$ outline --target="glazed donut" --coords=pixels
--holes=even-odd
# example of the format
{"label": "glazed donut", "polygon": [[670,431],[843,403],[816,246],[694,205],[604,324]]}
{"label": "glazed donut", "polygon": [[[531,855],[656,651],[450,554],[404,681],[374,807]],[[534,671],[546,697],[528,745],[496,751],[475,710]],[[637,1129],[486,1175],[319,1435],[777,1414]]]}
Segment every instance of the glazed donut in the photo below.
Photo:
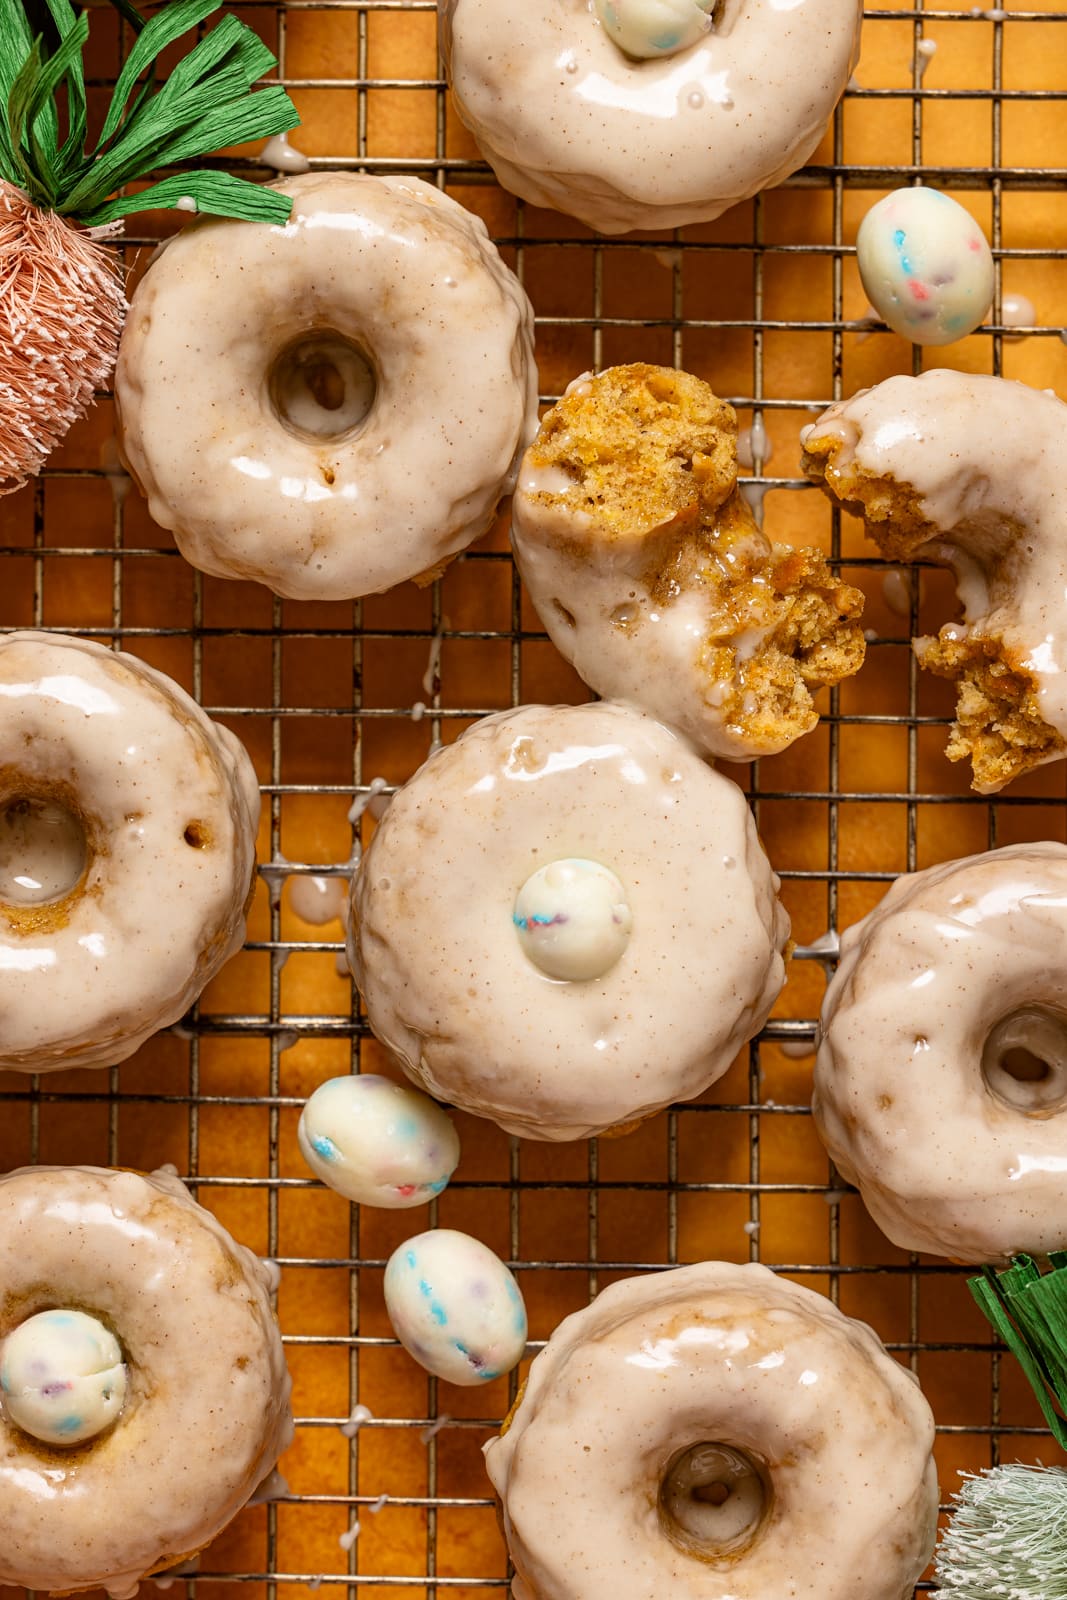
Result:
{"label": "glazed donut", "polygon": [[697,377],[667,368],[636,363],[577,380],[548,415],[523,461],[513,505],[512,536],[517,562],[536,609],[556,647],[598,694],[632,703],[676,727],[708,754],[742,762],[783,749],[818,723],[811,692],[854,673],[863,662],[862,594],[832,574],[818,551],[771,544],[761,532],[737,483],[736,414]]}
{"label": "glazed donut", "polygon": [[[5,1386],[0,1393],[0,1582],[67,1593],[102,1586],[117,1600],[130,1600],[140,1578],[189,1558],[213,1539],[267,1477],[292,1435],[288,1373],[269,1297],[271,1279],[263,1262],[233,1240],[214,1217],[195,1203],[177,1178],[164,1171],[151,1176],[93,1168],[24,1168],[0,1179],[0,1368]],[[99,1330],[106,1363],[121,1355],[126,1394],[118,1411],[99,1410],[63,1372],[81,1369],[76,1343],[63,1352],[63,1319],[68,1306]],[[66,1428],[80,1443],[62,1444],[26,1432],[25,1389],[42,1380],[76,1407],[67,1421],[97,1426],[91,1435]],[[37,1376],[19,1337],[31,1320],[52,1326],[54,1338],[41,1343]]]}
{"label": "glazed donut", "polygon": [[[606,234],[638,228],[662,231],[715,218],[727,208],[783,181],[809,158],[821,139],[858,56],[861,7],[853,0],[808,0],[788,8],[757,0],[725,0],[708,32],[700,20],[695,41],[663,60],[637,60],[620,49],[589,0],[440,0],[442,52],[457,109],[504,188],[536,204],[558,208]],[[659,54],[650,35],[647,54]]]}
{"label": "glazed donut", "polygon": [[501,495],[510,491],[521,452],[536,428],[537,382],[532,356],[532,311],[525,294],[490,242],[484,224],[438,189],[416,179],[329,173],[290,178],[274,186],[294,198],[292,214],[284,228],[209,218],[194,222],[158,252],[133,298],[120,349],[115,381],[122,453],[148,499],[150,512],[196,568],[216,576],[257,579],[288,598],[329,600],[380,592],[412,577],[427,582],[489,526]]}
{"label": "glazed donut", "polygon": [[933,1417],[912,1375],[891,1358],[868,1326],[843,1316],[828,1300],[755,1264],[704,1263],[613,1284],[587,1308],[564,1319],[533,1364],[526,1388],[505,1432],[485,1446],[487,1470],[501,1503],[508,1546],[516,1569],[514,1600],[639,1600],[667,1594],[679,1600],[909,1600],[933,1548],[938,1508]]}
{"label": "glazed donut", "polygon": [[17,631],[0,639],[0,985],[4,1017],[0,1068],[40,1072],[123,1061],[155,1032],[180,1018],[245,938],[245,911],[254,883],[259,794],[251,761],[235,736],[209,718],[177,684],[131,655],[61,635]]}
{"label": "glazed donut", "polygon": [[946,752],[951,761],[972,759],[974,789],[993,794],[1015,776],[1063,756],[1067,747],[1067,559],[1060,465],[1067,447],[1067,408],[1054,394],[1001,378],[934,369],[918,377],[895,376],[832,407],[802,434],[805,472],[831,496],[865,519],[868,532],[889,560],[939,560],[953,569],[965,618],[913,643],[921,665],[958,683],[956,719]]}
{"label": "glazed donut", "polygon": [[1067,1245],[1067,1173],[1063,1147],[1067,1122],[1067,1020],[1058,956],[1067,933],[1067,847],[1052,842],[1011,846],[898,878],[878,907],[841,937],[841,962],[824,998],[813,1100],[815,1124],[841,1175],[857,1186],[877,1226],[897,1245],[970,1262],[1003,1261],[1018,1253],[1041,1255]]}
{"label": "glazed donut", "polygon": [[742,792],[703,763],[683,739],[652,719],[615,703],[528,707],[484,718],[430,758],[392,800],[353,880],[349,957],[373,1029],[414,1081],[433,1095],[532,1139],[569,1140],[629,1126],[673,1101],[694,1097],[726,1071],[743,1042],[759,1030],[782,986],[789,924]]}

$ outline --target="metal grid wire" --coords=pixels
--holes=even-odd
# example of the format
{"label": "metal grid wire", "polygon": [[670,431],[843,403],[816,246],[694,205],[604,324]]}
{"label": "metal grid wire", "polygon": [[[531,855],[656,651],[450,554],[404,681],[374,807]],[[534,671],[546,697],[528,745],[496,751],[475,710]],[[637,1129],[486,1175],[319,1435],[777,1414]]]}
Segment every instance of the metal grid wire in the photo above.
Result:
{"label": "metal grid wire", "polygon": [[[868,1319],[921,1378],[936,1413],[943,1495],[957,1470],[1049,1451],[1038,1413],[970,1308],[960,1269],[889,1247],[829,1169],[810,1129],[806,1048],[839,929],[867,910],[897,872],[998,843],[1065,835],[1064,767],[1046,768],[993,803],[971,794],[940,752],[951,710],[944,689],[921,680],[906,640],[951,614],[944,574],[906,573],[888,607],[884,566],[797,476],[796,431],[825,404],[911,360],[893,336],[871,332],[856,292],[852,240],[857,219],[879,192],[916,177],[973,197],[998,261],[993,317],[956,363],[1063,387],[1067,167],[1046,164],[1065,150],[1067,88],[1045,85],[1029,39],[1048,62],[1065,60],[1067,10],[871,9],[859,71],[814,162],[784,186],[711,227],[612,241],[501,196],[456,122],[432,54],[432,0],[293,0],[236,7],[271,43],[306,124],[294,137],[317,167],[419,172],[482,213],[535,302],[545,403],[579,370],[629,358],[676,362],[706,375],[748,421],[762,414],[782,468],[751,491],[773,536],[813,537],[868,594],[871,649],[862,679],[827,697],[822,728],[787,755],[741,770],[800,939],[790,984],[763,1035],[701,1103],[672,1109],[626,1140],[561,1150],[524,1144],[463,1118],[464,1162],[430,1219],[471,1229],[508,1257],[526,1290],[536,1350],[558,1319],[616,1277],[706,1255],[766,1261]],[[201,1600],[237,1581],[270,1596],[323,1586],[431,1597],[441,1590],[472,1596],[507,1585],[507,1566],[477,1450],[514,1396],[517,1380],[446,1394],[399,1353],[381,1313],[381,1267],[413,1221],[350,1209],[309,1181],[294,1151],[293,1125],[306,1093],[327,1075],[380,1064],[349,983],[335,972],[341,932],[301,923],[282,894],[287,878],[344,869],[351,842],[347,807],[408,776],[429,747],[485,712],[539,698],[583,699],[524,603],[501,527],[432,588],[346,605],[297,605],[191,573],[116,469],[107,396],[36,485],[0,507],[6,625],[57,628],[114,641],[166,668],[249,743],[263,783],[262,882],[246,948],[185,1022],[119,1070],[0,1081],[0,1155],[7,1167],[22,1161],[176,1162],[202,1201],[283,1268],[278,1304],[295,1383],[298,1440],[286,1464],[289,1493],[241,1516],[182,1584]],[[1019,345],[1001,316],[1006,285],[1040,296],[1039,322]],[[114,77],[126,45],[116,24],[95,64],[97,92]],[[132,232],[123,248],[134,267],[152,238]],[[924,35],[940,42],[926,73],[914,47]],[[360,1403],[374,1414],[346,1437],[339,1429]],[[251,152],[218,164],[254,172]]]}

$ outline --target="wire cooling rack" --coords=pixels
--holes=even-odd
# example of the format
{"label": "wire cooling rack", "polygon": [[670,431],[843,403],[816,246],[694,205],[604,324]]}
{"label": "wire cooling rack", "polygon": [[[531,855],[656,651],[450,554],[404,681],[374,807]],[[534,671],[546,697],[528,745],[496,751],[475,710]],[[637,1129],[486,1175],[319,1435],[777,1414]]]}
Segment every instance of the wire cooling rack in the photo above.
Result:
{"label": "wire cooling rack", "polygon": [[[897,872],[1000,843],[1065,835],[1065,764],[1044,768],[994,802],[976,797],[942,755],[951,691],[918,675],[907,638],[951,616],[952,592],[943,572],[887,568],[799,477],[798,428],[829,401],[924,359],[870,322],[852,257],[856,222],[880,192],[916,178],[950,188],[987,228],[998,266],[992,322],[938,360],[1066,389],[1067,10],[880,8],[868,11],[861,62],[821,150],[787,185],[707,226],[609,241],[500,193],[450,108],[438,65],[432,0],[294,0],[236,7],[273,47],[305,122],[293,139],[317,167],[419,172],[480,213],[535,302],[543,399],[551,402],[578,371],[633,358],[688,365],[737,405],[743,426],[760,416],[773,449],[748,489],[772,536],[817,542],[868,595],[869,662],[858,680],[825,697],[822,727],[788,753],[731,774],[747,788],[799,939],[789,983],[765,1032],[702,1101],[660,1114],[627,1139],[561,1148],[524,1144],[462,1116],[463,1163],[429,1220],[474,1231],[514,1265],[529,1303],[533,1351],[561,1317],[617,1277],[703,1257],[762,1260],[871,1321],[897,1357],[917,1372],[937,1414],[941,1493],[948,1498],[957,1470],[1054,1451],[1012,1363],[1001,1364],[956,1267],[890,1247],[829,1168],[808,1117],[812,1032],[838,931],[870,908]],[[380,1275],[389,1252],[427,1216],[358,1211],[310,1182],[295,1147],[295,1123],[304,1097],[328,1075],[383,1065],[339,961],[341,927],[303,922],[290,903],[293,878],[341,874],[384,793],[479,714],[526,701],[586,698],[543,636],[511,569],[504,521],[430,590],[403,589],[354,605],[281,603],[256,586],[201,579],[176,554],[118,468],[107,395],[32,487],[0,504],[4,626],[62,629],[122,644],[171,673],[247,742],[262,781],[261,879],[246,945],[188,1018],[118,1070],[0,1079],[0,1162],[174,1163],[235,1234],[282,1264],[278,1306],[294,1380],[297,1432],[277,1498],[246,1511],[179,1583],[203,1600],[242,1584],[265,1596],[331,1590],[400,1597],[475,1596],[507,1585],[507,1564],[478,1451],[513,1398],[516,1378],[461,1391],[427,1378],[395,1345],[383,1313]],[[94,95],[112,81],[128,44],[113,13],[93,7]],[[153,240],[146,232],[121,246],[136,275]],[[255,151],[237,150],[218,164],[255,173]]]}

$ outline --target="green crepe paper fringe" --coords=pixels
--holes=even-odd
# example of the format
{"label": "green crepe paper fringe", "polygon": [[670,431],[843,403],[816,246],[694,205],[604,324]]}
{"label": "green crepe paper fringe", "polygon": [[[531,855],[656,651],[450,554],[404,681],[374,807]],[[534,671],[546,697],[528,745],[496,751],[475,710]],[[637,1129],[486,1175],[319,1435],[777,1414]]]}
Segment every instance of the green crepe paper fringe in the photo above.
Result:
{"label": "green crepe paper fringe", "polygon": [[935,1555],[935,1588],[931,1600],[1067,1600],[1067,1472],[1057,1468],[1015,1464],[989,1469],[978,1475],[964,1474],[963,1488],[953,1497],[956,1507]]}
{"label": "green crepe paper fringe", "polygon": [[[189,198],[199,211],[254,221],[284,224],[293,204],[289,197],[227,174],[194,170],[165,179],[134,194],[111,198],[117,190],[157,168],[209,155],[223,146],[272,136],[298,126],[298,113],[281,85],[251,88],[276,62],[271,52],[245,24],[229,14],[196,43],[161,84],[156,82],[154,68],[160,53],[219,9],[220,0],[174,0],[146,23],[127,0],[112,0],[137,31],[136,42],[118,78],[101,135],[91,152],[86,149],[87,120],[83,54],[90,29],[86,12],[76,13],[70,0],[45,0],[61,39],[57,50],[46,56],[41,39],[32,36],[22,0],[0,0],[0,174],[23,191],[32,203],[95,229],[141,209],[171,208]],[[68,130],[61,144],[58,92],[65,91]]]}
{"label": "green crepe paper fringe", "polygon": [[982,1276],[967,1281],[976,1302],[1023,1369],[1058,1445],[1067,1449],[1067,1252],[1051,1252],[1049,1258],[1052,1270],[1043,1275],[1029,1256],[1017,1256],[1010,1267],[1000,1271],[984,1267]]}

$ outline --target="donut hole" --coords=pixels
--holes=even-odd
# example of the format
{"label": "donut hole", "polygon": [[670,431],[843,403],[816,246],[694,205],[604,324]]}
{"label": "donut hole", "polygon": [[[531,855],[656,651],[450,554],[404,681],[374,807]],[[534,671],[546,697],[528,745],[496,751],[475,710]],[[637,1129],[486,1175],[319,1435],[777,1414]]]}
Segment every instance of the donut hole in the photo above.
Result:
{"label": "donut hole", "polygon": [[1049,1008],[1028,1005],[1010,1013],[995,1024],[985,1042],[982,1055],[982,1072],[988,1091],[1002,1103],[1035,1115],[1049,1115],[1067,1105],[1067,1017]]}
{"label": "donut hole", "polygon": [[705,1560],[736,1555],[751,1545],[768,1515],[773,1497],[765,1462],[754,1454],[720,1442],[702,1441],[678,1452],[671,1460],[660,1485],[659,1502],[660,1523],[669,1540],[686,1553]]}
{"label": "donut hole", "polygon": [[0,803],[0,901],[14,908],[32,908],[54,904],[72,893],[85,876],[90,853],[85,826],[77,814],[57,798],[47,795],[13,794]]}
{"label": "donut hole", "polygon": [[[378,381],[372,361],[357,344],[336,331],[325,329],[305,334],[290,343],[275,358],[268,376],[269,397],[276,417],[289,432],[302,439],[339,441],[348,437],[365,422],[375,403]],[[333,482],[332,469],[327,469],[327,482]]]}

